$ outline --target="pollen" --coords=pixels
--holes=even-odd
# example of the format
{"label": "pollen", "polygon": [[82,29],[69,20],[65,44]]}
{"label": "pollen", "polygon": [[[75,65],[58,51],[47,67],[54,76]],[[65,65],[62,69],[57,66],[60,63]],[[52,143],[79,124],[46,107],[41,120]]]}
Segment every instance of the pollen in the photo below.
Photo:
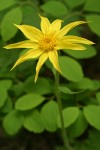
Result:
{"label": "pollen", "polygon": [[43,51],[49,51],[54,50],[54,49],[56,45],[56,40],[54,38],[50,37],[45,37],[40,41],[39,46]]}

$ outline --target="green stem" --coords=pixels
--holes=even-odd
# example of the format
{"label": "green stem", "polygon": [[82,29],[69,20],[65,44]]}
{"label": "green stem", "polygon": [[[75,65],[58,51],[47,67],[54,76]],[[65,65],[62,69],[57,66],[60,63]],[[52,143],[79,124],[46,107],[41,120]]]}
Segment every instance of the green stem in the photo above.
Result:
{"label": "green stem", "polygon": [[60,97],[59,84],[59,74],[56,70],[55,79],[55,92],[58,104],[60,118],[61,122],[62,130],[62,136],[64,145],[66,150],[73,150],[68,141],[68,136],[67,138],[66,130],[64,126],[64,121],[62,111],[62,106]]}

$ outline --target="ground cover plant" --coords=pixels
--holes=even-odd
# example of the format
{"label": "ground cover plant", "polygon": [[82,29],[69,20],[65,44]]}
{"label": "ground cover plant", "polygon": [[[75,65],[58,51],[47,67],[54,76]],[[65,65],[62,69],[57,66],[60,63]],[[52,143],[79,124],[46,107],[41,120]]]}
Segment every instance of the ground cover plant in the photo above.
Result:
{"label": "ground cover plant", "polygon": [[[12,149],[20,150],[22,149],[27,150],[43,150],[85,150],[100,149],[99,141],[100,135],[100,80],[100,52],[99,50],[100,46],[99,41],[100,37],[100,28],[99,24],[100,20],[100,13],[99,0],[77,0],[77,2],[74,0],[69,1],[67,0],[12,0],[7,1],[5,0],[0,0],[0,124],[0,150],[14,150]],[[30,37],[33,39],[33,35],[36,36],[35,40],[37,39],[38,29],[42,31],[45,36],[40,40],[38,46],[42,48],[42,53],[39,51],[39,55],[45,52],[47,53],[44,57],[35,57],[31,54],[35,53],[29,48],[33,48]],[[36,31],[34,35],[32,30],[29,31],[29,26],[34,26]],[[57,38],[50,37],[51,33],[56,34],[57,32]],[[17,67],[10,71],[14,64]],[[52,23],[50,26],[47,17]],[[29,25],[27,29],[23,25]],[[21,41],[25,41],[25,43],[17,43]],[[49,25],[51,29],[47,29]],[[54,47],[54,51],[50,52]],[[61,51],[57,50],[61,48]],[[62,25],[60,30],[61,23]],[[35,78],[36,84],[34,81]]]}

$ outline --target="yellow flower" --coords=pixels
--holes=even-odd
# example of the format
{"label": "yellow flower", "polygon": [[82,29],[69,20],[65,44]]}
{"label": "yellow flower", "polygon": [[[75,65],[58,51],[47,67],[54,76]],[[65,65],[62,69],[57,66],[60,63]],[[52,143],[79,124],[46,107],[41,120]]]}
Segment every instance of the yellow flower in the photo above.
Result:
{"label": "yellow flower", "polygon": [[87,23],[84,21],[76,21],[69,24],[65,26],[61,29],[61,25],[62,21],[63,20],[57,19],[51,23],[49,21],[47,18],[40,16],[41,20],[41,31],[38,29],[32,26],[26,25],[15,25],[16,27],[20,29],[23,33],[29,40],[22,41],[14,44],[10,44],[4,47],[4,48],[8,49],[19,48],[31,48],[27,52],[18,59],[12,69],[14,68],[21,63],[29,59],[39,57],[39,59],[36,68],[35,82],[37,81],[38,75],[41,68],[45,61],[49,58],[55,69],[60,73],[62,73],[61,72],[58,61],[58,55],[57,51],[62,49],[81,50],[85,50],[86,48],[82,45],[80,44],[87,44],[89,45],[94,44],[93,42],[84,38],[78,37],[79,36],[66,35],[70,30],[79,25],[82,24]]}

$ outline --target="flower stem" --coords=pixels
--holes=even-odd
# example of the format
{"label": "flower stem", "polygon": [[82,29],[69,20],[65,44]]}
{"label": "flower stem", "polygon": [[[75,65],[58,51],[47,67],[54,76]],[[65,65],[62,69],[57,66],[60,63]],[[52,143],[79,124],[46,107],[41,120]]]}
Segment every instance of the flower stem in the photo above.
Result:
{"label": "flower stem", "polygon": [[64,145],[66,150],[73,150],[68,141],[68,136],[67,138],[66,130],[64,126],[64,121],[62,111],[62,105],[60,97],[59,84],[59,74],[56,70],[55,79],[55,91],[56,97],[58,104],[60,118],[61,122],[62,130],[62,136]]}

